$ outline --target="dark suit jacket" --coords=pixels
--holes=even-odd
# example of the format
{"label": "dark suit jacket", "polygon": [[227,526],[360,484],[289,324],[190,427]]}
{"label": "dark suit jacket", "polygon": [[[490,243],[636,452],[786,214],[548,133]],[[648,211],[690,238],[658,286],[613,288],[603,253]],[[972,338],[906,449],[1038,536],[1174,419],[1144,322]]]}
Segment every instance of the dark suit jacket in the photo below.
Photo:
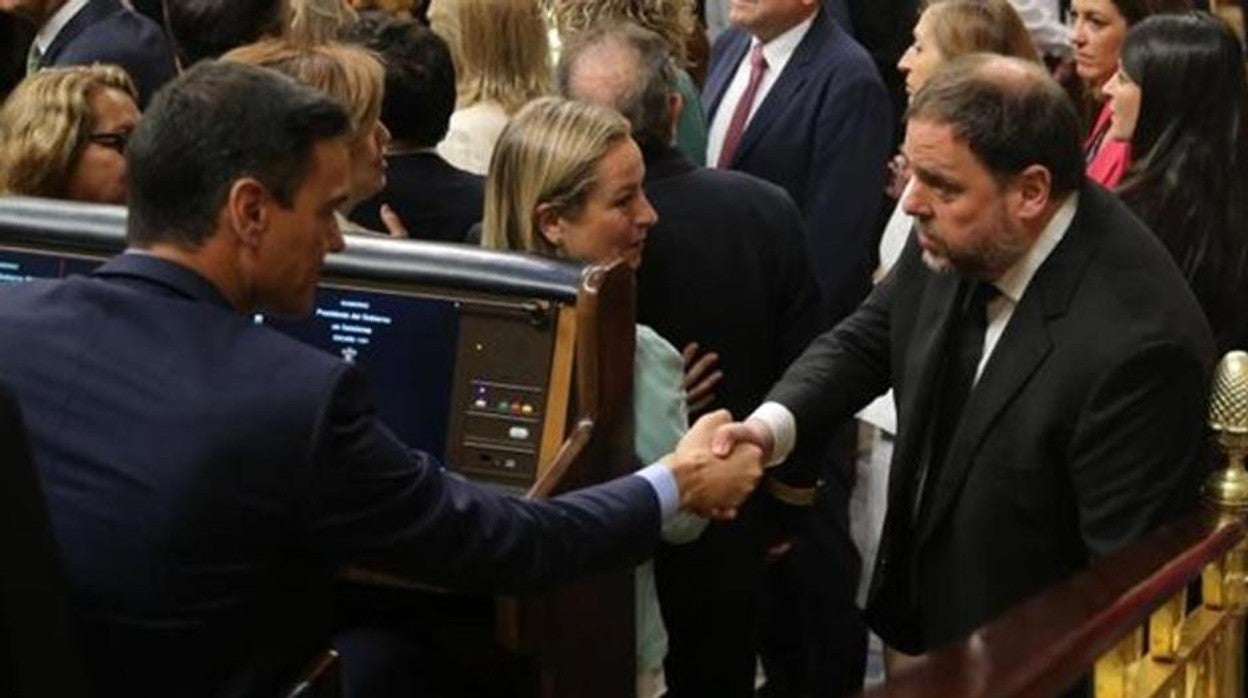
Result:
{"label": "dark suit jacket", "polygon": [[769,396],[794,411],[800,440],[849,415],[891,384],[898,401],[898,434],[891,473],[888,511],[868,604],[869,619],[884,639],[902,650],[922,650],[962,636],[1015,603],[1073,573],[1091,558],[1117,550],[1193,500],[1200,480],[1206,385],[1214,354],[1208,326],[1173,262],[1151,234],[1109,193],[1089,183],[1081,191],[1078,212],[1067,234],[1034,276],[968,400],[945,463],[926,496],[933,496],[923,518],[912,526],[914,479],[945,326],[960,279],[928,271],[912,238],[895,269],[852,316],[817,340],[789,371]]}
{"label": "dark suit jacket", "polygon": [[43,494],[31,460],[20,408],[7,388],[0,387],[0,552],[5,562],[0,571],[0,695],[16,698],[40,698],[46,696],[84,698],[88,693],[70,612],[69,592],[49,523]]}
{"label": "dark suit jacket", "polygon": [[[711,409],[726,408],[739,418],[749,413],[817,333],[818,292],[805,256],[801,216],[790,198],[781,188],[743,173],[699,167],[689,162],[675,147],[646,152],[645,193],[659,213],[659,222],[650,230],[637,282],[638,318],[680,348],[692,341],[718,353],[724,376]],[[674,602],[675,585],[705,599],[720,594],[752,594],[761,570],[764,540],[756,522],[763,513],[752,503],[735,522],[715,522],[696,543],[665,549],[658,563],[660,592]],[[782,465],[768,474],[794,486],[812,486],[819,473],[817,459],[807,458]]]}
{"label": "dark suit jacket", "polygon": [[[730,167],[778,184],[792,196],[806,220],[809,257],[824,299],[824,327],[851,311],[869,291],[876,223],[892,143],[893,113],[887,94],[868,53],[820,9],[810,29],[747,126]],[[738,65],[748,52],[751,36],[737,27],[725,32],[715,43],[703,98],[708,120],[713,120]]]}
{"label": "dark suit jacket", "polygon": [[388,156],[387,185],[378,195],[360,204],[350,215],[350,219],[367,228],[380,231],[385,230],[379,214],[380,205],[385,202],[397,213],[407,228],[412,238],[448,242],[464,243],[469,229],[483,218],[484,194],[484,178],[455,168],[433,151]]}
{"label": "dark suit jacket", "polygon": [[0,340],[0,372],[23,401],[53,524],[87,634],[89,669],[104,694],[132,696],[269,695],[278,676],[288,676],[327,641],[327,597],[335,570],[344,561],[362,560],[389,566],[439,585],[469,589],[534,587],[569,577],[578,571],[643,557],[658,537],[658,502],[647,482],[634,476],[541,504],[490,493],[444,471],[427,455],[410,451],[377,421],[361,374],[335,357],[299,343],[232,310],[214,287],[191,271],[157,258],[131,254],[113,259],[92,276],[0,288],[0,318],[8,329]]}
{"label": "dark suit jacket", "polygon": [[161,28],[151,20],[125,7],[117,0],[91,0],[88,4],[66,24],[51,43],[41,61],[41,67],[56,66],[87,65],[97,62],[117,64],[126,70],[139,88],[141,107],[146,105],[155,91],[177,73],[171,47]]}

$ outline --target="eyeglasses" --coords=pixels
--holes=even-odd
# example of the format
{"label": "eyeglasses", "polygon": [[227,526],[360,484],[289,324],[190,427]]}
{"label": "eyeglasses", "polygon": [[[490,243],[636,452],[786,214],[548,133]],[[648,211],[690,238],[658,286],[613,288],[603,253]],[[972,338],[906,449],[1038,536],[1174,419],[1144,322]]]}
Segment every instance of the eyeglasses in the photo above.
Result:
{"label": "eyeglasses", "polygon": [[128,141],[131,136],[130,131],[118,131],[116,132],[106,132],[92,133],[87,136],[87,140],[92,143],[111,149],[124,154]]}

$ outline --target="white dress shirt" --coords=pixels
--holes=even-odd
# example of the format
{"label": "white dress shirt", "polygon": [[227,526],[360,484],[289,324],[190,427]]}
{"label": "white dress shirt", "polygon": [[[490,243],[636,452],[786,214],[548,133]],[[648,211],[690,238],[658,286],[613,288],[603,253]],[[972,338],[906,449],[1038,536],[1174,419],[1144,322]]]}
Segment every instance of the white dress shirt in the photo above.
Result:
{"label": "white dress shirt", "polygon": [[[738,65],[736,71],[723,96],[709,127],[706,165],[710,167],[717,165],[732,116],[749,82],[751,67],[748,59],[749,51],[760,43],[757,38],[752,38],[745,56]],[[811,26],[816,15],[812,14],[807,19],[763,45],[762,52],[767,64],[746,123],[747,127]]]}
{"label": "white dress shirt", "polygon": [[[1077,211],[1078,193],[1073,193],[1065,200],[1023,257],[993,283],[1001,293],[987,305],[987,324],[982,355],[974,379],[979,378],[1036,272],[1064,237]],[[777,464],[787,459],[795,444],[797,436],[795,418],[788,408],[776,402],[765,402],[749,418],[761,420],[770,429],[774,442],[772,455],[769,464]]]}

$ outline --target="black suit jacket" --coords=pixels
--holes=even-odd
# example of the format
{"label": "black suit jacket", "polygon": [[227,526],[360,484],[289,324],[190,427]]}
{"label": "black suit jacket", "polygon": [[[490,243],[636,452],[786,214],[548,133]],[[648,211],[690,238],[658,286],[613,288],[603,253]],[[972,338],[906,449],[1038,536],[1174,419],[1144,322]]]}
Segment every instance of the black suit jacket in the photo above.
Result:
{"label": "black suit jacket", "polygon": [[770,395],[796,415],[799,440],[850,414],[891,385],[898,401],[898,435],[891,473],[888,511],[868,604],[869,619],[884,639],[902,650],[919,651],[962,636],[1015,603],[1076,571],[1092,557],[1112,552],[1146,532],[1176,510],[1193,503],[1200,479],[1206,383],[1214,352],[1208,326],[1169,255],[1115,197],[1090,183],[1082,189],[1077,214],[1065,237],[1035,274],[972,392],[921,519],[913,523],[913,483],[945,325],[960,279],[927,270],[913,238],[893,271],[852,316],[812,344]]}
{"label": "black suit jacket", "polygon": [[[680,348],[692,341],[719,354],[724,377],[708,410],[726,408],[741,418],[754,408],[784,371],[817,334],[818,292],[805,253],[802,218],[789,196],[779,187],[743,173],[694,166],[674,147],[646,153],[645,191],[659,215],[659,221],[648,233],[643,261],[638,273],[638,319]],[[818,468],[796,467],[770,471],[794,485],[812,485]]]}
{"label": "black suit jacket", "polygon": [[371,230],[386,230],[378,212],[382,203],[388,204],[402,220],[412,238],[446,242],[464,243],[469,229],[483,218],[484,178],[455,168],[433,151],[388,156],[387,184],[379,194],[357,206],[350,216],[351,220]]}
{"label": "black suit jacket", "polygon": [[[746,127],[730,167],[759,177],[783,187],[797,204],[806,223],[809,258],[822,294],[824,328],[852,310],[870,290],[876,221],[892,145],[893,113],[887,94],[870,56],[821,9],[815,16],[810,29]],[[749,48],[751,36],[737,27],[727,31],[715,42],[703,99],[709,121],[714,119],[728,85]]]}
{"label": "black suit jacket", "polygon": [[89,669],[101,694],[130,696],[271,695],[274,684],[327,643],[329,593],[336,568],[348,560],[381,564],[439,585],[464,589],[528,588],[566,578],[585,569],[642,558],[659,535],[658,501],[647,483],[636,475],[541,504],[490,493],[444,471],[430,456],[408,450],[377,420],[360,372],[327,353],[311,348],[235,312],[210,283],[183,267],[152,257],[127,253],[90,276],[0,287],[0,373],[22,399],[53,525],[87,636]]}
{"label": "black suit jacket", "polygon": [[[781,188],[743,173],[694,166],[674,146],[647,151],[645,191],[659,215],[659,222],[650,230],[637,282],[638,318],[680,348],[692,341],[719,354],[724,376],[710,409],[726,408],[739,418],[749,413],[817,333],[818,292],[805,256],[801,215]],[[762,512],[753,500],[735,522],[714,522],[696,543],[665,548],[656,564],[664,603],[689,604],[695,600],[752,593],[761,572],[764,541],[759,523]],[[819,473],[817,458],[793,459],[768,474],[794,486],[812,486]],[[672,643],[681,642],[687,633],[674,626]],[[677,609],[665,608],[670,624]]]}
{"label": "black suit jacket", "polygon": [[156,90],[177,74],[172,49],[161,27],[148,18],[125,7],[117,0],[91,0],[88,4],[69,21],[56,36],[41,60],[41,67],[54,66],[88,65],[96,62],[116,64],[125,69],[140,90],[140,107],[146,105]]}

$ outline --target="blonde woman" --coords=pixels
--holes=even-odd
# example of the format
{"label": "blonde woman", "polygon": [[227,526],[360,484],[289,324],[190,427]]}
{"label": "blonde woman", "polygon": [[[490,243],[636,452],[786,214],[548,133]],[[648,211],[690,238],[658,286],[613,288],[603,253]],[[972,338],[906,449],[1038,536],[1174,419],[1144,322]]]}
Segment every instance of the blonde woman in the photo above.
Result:
{"label": "blonde woman", "polygon": [[[385,184],[385,149],[390,139],[389,132],[379,119],[384,91],[384,72],[380,60],[371,52],[358,46],[332,42],[313,45],[299,45],[284,39],[272,39],[241,47],[226,54],[224,59],[273,69],[321,91],[336,99],[345,106],[352,121],[351,152],[351,169],[348,199],[340,209],[340,226],[347,232],[367,232],[346,220],[345,216],[358,204],[381,191]],[[402,225],[388,208],[384,206],[382,217],[392,235],[402,235]]]}
{"label": "blonde woman", "polygon": [[[488,248],[526,251],[596,264],[622,259],[635,269],[640,265],[647,231],[658,219],[641,187],[645,170],[640,150],[630,135],[630,125],[621,115],[602,107],[554,98],[539,99],[520,111],[502,133],[490,168],[481,241]],[[682,356],[652,329],[638,325],[634,372],[635,453],[643,463],[670,450],[687,428]],[[667,648],[667,636],[660,617],[651,562],[638,567],[636,596],[638,696],[652,697]],[[686,516],[664,527],[664,540],[675,543],[687,543],[700,535],[706,521]]]}
{"label": "blonde woman", "polygon": [[695,22],[693,0],[546,0],[564,46],[569,45],[578,33],[602,24],[616,22],[629,22],[654,32],[663,38],[678,65],[676,88],[681,94],[683,105],[677,125],[676,144],[693,162],[702,163],[706,157],[707,125],[699,91],[688,72],[687,41]]}
{"label": "blonde woman", "polygon": [[0,193],[124,205],[126,197],[124,152],[129,136],[140,118],[136,86],[120,67],[106,65],[45,69],[25,79],[13,92],[0,110]]}
{"label": "blonde woman", "polygon": [[435,0],[431,3],[429,16],[432,27],[450,46],[457,74],[457,110],[452,114],[447,135],[437,148],[440,155],[458,168],[481,175],[487,172],[494,145],[511,115],[532,99],[552,93],[553,80],[547,31],[538,0]]}

